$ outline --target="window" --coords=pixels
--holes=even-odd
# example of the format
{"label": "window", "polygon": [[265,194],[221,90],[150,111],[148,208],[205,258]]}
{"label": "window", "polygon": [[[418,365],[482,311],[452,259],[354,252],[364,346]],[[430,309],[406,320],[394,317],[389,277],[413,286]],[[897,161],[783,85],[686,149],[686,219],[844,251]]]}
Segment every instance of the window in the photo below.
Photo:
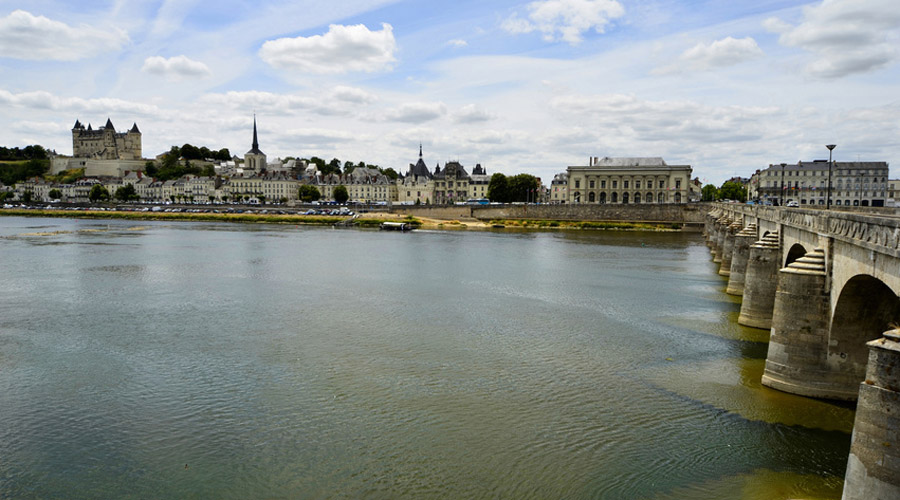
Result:
{"label": "window", "polygon": [[680,189],[681,187],[681,181],[680,179],[676,179],[675,184],[676,189]]}
{"label": "window", "polygon": [[629,202],[629,194],[627,193],[623,193],[622,199],[622,203],[624,204],[628,204]]}
{"label": "window", "polygon": [[[592,189],[594,189],[595,185],[595,181],[594,180],[590,180],[589,183],[589,187]],[[591,201],[593,201],[592,199]]]}
{"label": "window", "polygon": [[580,188],[580,181],[581,180],[577,179],[575,181],[575,187],[576,189]]}
{"label": "window", "polygon": [[636,189],[640,189],[641,185],[641,181],[640,180],[636,180],[635,183],[635,187]]}
{"label": "window", "polygon": [[659,184],[658,188],[663,190],[665,182],[664,180],[659,180]]}
{"label": "window", "polygon": [[[592,203],[595,201],[595,193],[593,192],[589,192],[588,197],[588,201]],[[593,181],[590,182],[593,183]]]}
{"label": "window", "polygon": [[606,180],[601,180],[601,189],[606,189]]}
{"label": "window", "polygon": [[611,203],[616,203],[618,202],[618,198],[617,193],[613,192],[611,196]]}
{"label": "window", "polygon": [[628,187],[629,189],[629,182],[630,181],[627,180],[623,181],[623,188],[627,189]]}
{"label": "window", "polygon": [[613,180],[612,183],[612,188],[615,189],[617,188],[617,180]]}

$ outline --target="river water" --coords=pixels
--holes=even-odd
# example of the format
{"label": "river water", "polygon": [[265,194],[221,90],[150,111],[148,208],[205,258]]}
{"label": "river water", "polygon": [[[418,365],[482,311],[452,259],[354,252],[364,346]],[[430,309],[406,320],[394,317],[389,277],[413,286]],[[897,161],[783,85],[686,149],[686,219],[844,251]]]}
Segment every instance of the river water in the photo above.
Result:
{"label": "river water", "polygon": [[492,498],[717,499],[840,498],[854,412],[848,408],[780,393],[760,386],[768,332],[738,326],[739,299],[729,297],[701,236],[694,234],[596,231],[538,232],[388,232],[263,225],[74,220],[2,217],[0,231],[0,498]]}

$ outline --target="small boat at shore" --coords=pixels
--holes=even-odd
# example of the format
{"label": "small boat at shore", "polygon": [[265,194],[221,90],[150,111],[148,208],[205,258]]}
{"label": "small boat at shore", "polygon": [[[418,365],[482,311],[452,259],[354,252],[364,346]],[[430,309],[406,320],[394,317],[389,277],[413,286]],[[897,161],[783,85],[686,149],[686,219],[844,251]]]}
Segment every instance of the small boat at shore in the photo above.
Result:
{"label": "small boat at shore", "polygon": [[382,222],[379,226],[381,230],[408,231],[413,229],[412,225],[408,223],[402,222]]}

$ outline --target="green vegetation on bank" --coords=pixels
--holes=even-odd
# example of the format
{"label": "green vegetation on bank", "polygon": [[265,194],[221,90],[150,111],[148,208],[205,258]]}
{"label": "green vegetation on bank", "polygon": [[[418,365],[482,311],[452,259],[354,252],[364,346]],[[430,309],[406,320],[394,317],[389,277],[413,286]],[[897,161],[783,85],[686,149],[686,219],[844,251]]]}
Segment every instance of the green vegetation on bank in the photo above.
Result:
{"label": "green vegetation on bank", "polygon": [[255,223],[302,224],[323,225],[330,225],[345,220],[346,217],[303,215],[278,215],[245,213],[241,214],[213,213],[157,212],[137,212],[86,210],[82,211],[54,210],[44,210],[6,209],[0,211],[0,215],[14,216],[105,219],[148,220],[160,220],[209,221]]}
{"label": "green vegetation on bank", "polygon": [[507,203],[520,202],[527,202],[534,201],[539,193],[540,189],[540,183],[537,178],[529,174],[519,174],[514,176],[508,177],[501,173],[494,173],[490,179],[487,192],[487,196],[491,202]]}
{"label": "green vegetation on bank", "polygon": [[[69,218],[108,219],[178,221],[232,222],[239,223],[263,223],[329,226],[348,219],[345,217],[306,215],[281,215],[244,213],[240,214],[231,214],[167,212],[136,212],[87,210],[81,211],[6,209],[0,211],[0,216],[19,216]],[[396,219],[367,218],[353,220],[353,226],[364,228],[378,228],[382,222],[396,222]],[[415,227],[421,227],[421,221],[411,216],[407,216],[403,221]]]}
{"label": "green vegetation on bank", "polygon": [[7,162],[0,162],[0,182],[8,186],[12,186],[29,178],[42,176],[49,170],[50,162],[48,159],[32,159],[28,160]]}

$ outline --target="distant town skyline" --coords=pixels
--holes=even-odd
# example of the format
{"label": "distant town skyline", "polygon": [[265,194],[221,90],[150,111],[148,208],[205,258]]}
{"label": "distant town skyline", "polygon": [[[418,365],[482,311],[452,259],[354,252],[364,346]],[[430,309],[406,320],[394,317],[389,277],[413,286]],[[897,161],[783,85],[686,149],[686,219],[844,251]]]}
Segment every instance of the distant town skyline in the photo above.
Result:
{"label": "distant town skyline", "polygon": [[747,177],[773,163],[828,158],[825,144],[836,143],[835,161],[896,161],[900,152],[900,98],[897,94],[900,16],[892,0],[757,1],[623,0],[559,0],[476,2],[353,0],[340,2],[161,0],[88,4],[49,0],[11,1],[0,12],[0,144],[12,147],[37,143],[63,154],[72,154],[71,129],[76,120],[99,127],[109,118],[122,133],[134,122],[141,124],[144,156],[152,157],[184,142],[243,155],[250,145],[254,111],[257,115],[260,147],[270,158],[290,156],[362,161],[403,172],[417,160],[420,141],[429,167],[456,159],[470,168],[480,163],[491,172],[527,173],[541,177],[545,184],[569,165],[583,165],[593,156],[660,156],[675,164],[690,164],[701,181],[718,184],[734,176]]}

